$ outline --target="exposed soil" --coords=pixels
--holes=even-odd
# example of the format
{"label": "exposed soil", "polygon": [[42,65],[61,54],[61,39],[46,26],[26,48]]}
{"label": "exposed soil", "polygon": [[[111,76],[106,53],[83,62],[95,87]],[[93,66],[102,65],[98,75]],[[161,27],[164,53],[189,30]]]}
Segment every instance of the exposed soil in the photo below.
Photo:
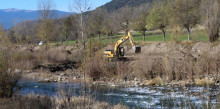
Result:
{"label": "exposed soil", "polygon": [[49,70],[51,72],[65,71],[69,69],[77,69],[79,66],[78,67],[76,62],[64,62],[64,63],[50,64],[39,65],[33,68],[35,69],[32,70],[40,70],[38,69]]}

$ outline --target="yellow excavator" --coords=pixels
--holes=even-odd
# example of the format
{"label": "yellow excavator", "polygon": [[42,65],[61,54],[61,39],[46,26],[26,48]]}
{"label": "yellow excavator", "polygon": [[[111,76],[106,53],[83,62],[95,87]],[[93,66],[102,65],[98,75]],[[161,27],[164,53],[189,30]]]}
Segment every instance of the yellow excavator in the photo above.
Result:
{"label": "yellow excavator", "polygon": [[121,44],[125,42],[125,41],[129,39],[132,46],[132,49],[134,49],[135,53],[140,53],[141,51],[141,47],[137,47],[133,39],[133,37],[132,37],[130,32],[128,32],[128,34],[123,36],[123,37],[120,38],[115,45],[114,50],[108,50],[104,51],[104,53],[105,57],[110,58],[123,58],[125,53],[125,51],[124,47],[120,47]]}

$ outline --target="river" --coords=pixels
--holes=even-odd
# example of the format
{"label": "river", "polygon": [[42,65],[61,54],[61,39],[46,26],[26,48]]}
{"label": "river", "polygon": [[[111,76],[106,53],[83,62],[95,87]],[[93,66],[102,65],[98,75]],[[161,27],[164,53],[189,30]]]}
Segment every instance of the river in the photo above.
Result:
{"label": "river", "polygon": [[[126,87],[116,88],[94,85],[96,86],[86,87],[86,94],[92,95],[95,99],[99,101],[103,101],[113,105],[120,103],[124,104],[128,106],[132,109],[138,108],[142,109],[143,108],[154,108],[158,109],[163,108],[176,108],[174,109],[183,108],[198,108],[198,109],[202,108],[203,104],[211,104],[211,106],[215,109],[218,104],[218,100],[217,99],[219,90],[219,86],[214,85],[209,87],[205,86],[206,87],[201,87],[190,85],[192,86],[187,86],[184,88],[179,86],[175,86],[151,87],[152,86],[146,87]],[[85,85],[78,83],[41,83],[26,81],[19,81],[15,89],[16,90],[16,94],[20,94],[24,95],[32,93],[39,95],[44,95],[53,96],[51,97],[58,95],[59,90],[61,89],[66,91],[66,93],[71,93],[72,96],[81,96],[83,91],[82,88]]]}

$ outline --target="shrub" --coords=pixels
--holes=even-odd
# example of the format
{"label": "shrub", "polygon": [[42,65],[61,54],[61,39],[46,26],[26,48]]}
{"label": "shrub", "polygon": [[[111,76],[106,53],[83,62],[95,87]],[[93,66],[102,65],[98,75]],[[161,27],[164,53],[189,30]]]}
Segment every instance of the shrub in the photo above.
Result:
{"label": "shrub", "polygon": [[95,61],[97,62],[93,61],[91,61],[90,64],[91,68],[89,74],[89,75],[94,81],[100,78],[103,72],[102,71],[100,62]]}
{"label": "shrub", "polygon": [[7,53],[1,52],[0,53],[0,95],[1,99],[3,97],[11,97],[13,94],[13,87],[15,86],[18,79],[17,76],[15,76],[11,75],[9,71],[8,70],[8,58],[6,54]]}

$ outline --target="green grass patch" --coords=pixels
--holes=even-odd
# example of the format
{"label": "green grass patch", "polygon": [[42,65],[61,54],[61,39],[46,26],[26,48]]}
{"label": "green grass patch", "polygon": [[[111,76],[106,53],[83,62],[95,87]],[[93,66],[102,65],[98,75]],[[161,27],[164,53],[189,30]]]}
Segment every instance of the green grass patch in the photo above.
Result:
{"label": "green grass patch", "polygon": [[[54,45],[58,45],[65,44],[63,45],[67,44],[65,45],[75,44],[77,42],[73,41],[65,41],[61,42],[52,42],[49,44]],[[80,42],[80,41],[79,40],[79,42]]]}
{"label": "green grass patch", "polygon": [[[161,32],[155,31],[148,31],[150,32],[146,32],[145,42],[163,42],[163,34]],[[205,31],[203,30],[196,30],[198,31],[193,31],[190,35],[192,41],[198,41],[205,42],[209,41],[208,37]],[[167,32],[166,37],[166,41],[187,41],[188,37],[186,31],[183,35],[183,33],[176,35],[175,35],[171,33]],[[119,34],[112,36],[112,39],[111,36],[103,35],[101,37],[101,43],[105,45],[108,44],[112,43],[116,43],[124,34],[123,33],[119,33]],[[139,32],[134,32],[136,33],[132,33],[132,35],[134,39],[135,42],[144,41],[143,34]],[[71,44],[75,44],[75,41],[64,41],[63,43],[61,42],[55,42],[51,43],[52,45],[67,44],[67,45]],[[98,34],[96,37],[92,38],[92,40],[96,40],[99,41],[98,36]],[[81,41],[82,40],[79,40],[79,44]],[[89,42],[88,40],[87,42]]]}
{"label": "green grass patch", "polygon": [[[163,40],[163,34],[159,32],[146,32],[146,34],[145,41],[148,42],[162,42]],[[208,41],[208,37],[205,32],[206,31],[197,31],[190,34],[190,36],[192,41],[200,41],[204,42]],[[182,34],[177,36],[172,35],[174,34],[168,33],[167,33],[165,38],[167,42],[168,41],[186,41],[188,40],[188,36],[186,32],[186,34]],[[110,38],[110,36],[106,37],[108,36],[102,37],[102,41],[100,42],[107,43],[113,42],[114,43],[122,37],[124,35],[116,35],[118,36],[113,36],[113,39]],[[132,33],[133,39],[134,37],[135,42],[142,41],[144,41],[144,38],[142,33],[136,32],[137,33]]]}

